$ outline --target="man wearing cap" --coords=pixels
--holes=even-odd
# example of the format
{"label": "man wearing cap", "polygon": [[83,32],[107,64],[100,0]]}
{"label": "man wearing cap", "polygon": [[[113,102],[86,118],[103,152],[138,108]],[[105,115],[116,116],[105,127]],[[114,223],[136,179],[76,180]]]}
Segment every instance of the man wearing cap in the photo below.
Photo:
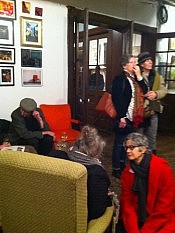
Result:
{"label": "man wearing cap", "polygon": [[50,151],[52,148],[54,136],[54,133],[50,131],[49,126],[45,120],[44,116],[40,108],[37,108],[37,104],[36,104],[35,100],[34,100],[30,98],[25,98],[20,101],[20,106],[15,110],[11,113],[12,123],[11,121],[8,137],[12,145],[30,145],[34,147],[38,153],[39,154],[47,155]]}
{"label": "man wearing cap", "polygon": [[152,152],[156,154],[156,143],[158,124],[158,115],[163,112],[163,107],[160,100],[166,96],[167,92],[167,88],[165,87],[165,83],[163,78],[158,72],[153,69],[153,63],[152,58],[149,52],[143,52],[138,55],[138,63],[140,67],[142,75],[148,87],[148,91],[145,95],[145,98],[144,107],[149,111],[145,111],[145,121],[143,126],[142,131],[147,137],[149,141],[150,148]]}

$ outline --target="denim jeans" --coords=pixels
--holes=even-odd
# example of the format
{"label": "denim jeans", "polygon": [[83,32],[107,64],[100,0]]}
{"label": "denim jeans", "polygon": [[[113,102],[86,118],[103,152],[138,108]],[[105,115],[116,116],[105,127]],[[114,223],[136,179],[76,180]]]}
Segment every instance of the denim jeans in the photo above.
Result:
{"label": "denim jeans", "polygon": [[147,136],[149,142],[149,146],[151,151],[154,150],[156,150],[156,142],[157,138],[158,122],[158,114],[156,114],[152,116],[149,120],[150,120],[148,125],[143,128],[138,129],[137,132],[143,133],[143,134]]}
{"label": "denim jeans", "polygon": [[115,139],[113,148],[112,161],[112,166],[113,170],[120,171],[122,171],[125,165],[126,156],[126,152],[123,145],[124,140],[126,136],[126,134],[117,134],[117,132],[115,135]]}

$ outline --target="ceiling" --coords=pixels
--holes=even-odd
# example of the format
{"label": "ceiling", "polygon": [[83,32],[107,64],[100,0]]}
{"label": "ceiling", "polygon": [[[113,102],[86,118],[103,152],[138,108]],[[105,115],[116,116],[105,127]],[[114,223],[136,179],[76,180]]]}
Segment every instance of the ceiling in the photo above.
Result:
{"label": "ceiling", "polygon": [[146,4],[155,4],[159,5],[160,4],[164,4],[168,5],[173,6],[175,7],[175,0],[140,0],[138,1]]}

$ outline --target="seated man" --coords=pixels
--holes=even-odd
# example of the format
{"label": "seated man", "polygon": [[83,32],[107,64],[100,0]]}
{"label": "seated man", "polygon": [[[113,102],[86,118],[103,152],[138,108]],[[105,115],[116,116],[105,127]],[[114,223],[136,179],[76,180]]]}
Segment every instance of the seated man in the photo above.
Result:
{"label": "seated man", "polygon": [[30,145],[34,147],[38,154],[47,155],[52,148],[54,139],[54,133],[50,131],[49,126],[45,120],[44,116],[40,108],[37,108],[37,104],[36,104],[35,100],[34,100],[30,98],[25,98],[20,101],[20,105],[17,109],[13,111],[11,115],[12,121],[9,128],[8,138],[9,138],[11,145]]}

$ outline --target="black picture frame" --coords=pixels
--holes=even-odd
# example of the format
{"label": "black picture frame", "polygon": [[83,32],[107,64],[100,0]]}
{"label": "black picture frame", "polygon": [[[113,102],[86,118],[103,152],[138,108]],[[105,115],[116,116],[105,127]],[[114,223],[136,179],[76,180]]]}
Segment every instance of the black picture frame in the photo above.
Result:
{"label": "black picture frame", "polygon": [[0,10],[0,18],[15,20],[16,18],[16,0],[0,0],[1,7]]}
{"label": "black picture frame", "polygon": [[0,66],[0,86],[14,86],[14,66]]}
{"label": "black picture frame", "polygon": [[0,48],[0,64],[15,64],[15,48],[1,47]]}
{"label": "black picture frame", "polygon": [[32,67],[41,68],[42,66],[42,50],[28,49],[21,49],[21,66],[24,67]]}
{"label": "black picture frame", "polygon": [[12,20],[8,20],[0,19],[0,45],[7,46],[9,46],[14,45],[14,22]]}

